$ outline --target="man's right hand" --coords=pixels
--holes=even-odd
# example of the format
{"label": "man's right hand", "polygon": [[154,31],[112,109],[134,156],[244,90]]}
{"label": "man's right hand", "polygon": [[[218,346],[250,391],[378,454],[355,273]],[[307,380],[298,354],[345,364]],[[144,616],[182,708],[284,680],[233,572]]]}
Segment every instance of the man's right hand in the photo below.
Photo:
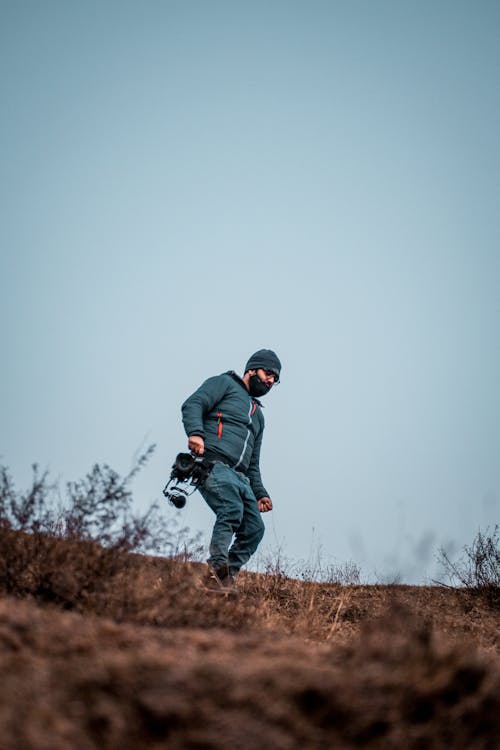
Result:
{"label": "man's right hand", "polygon": [[202,456],[205,450],[203,437],[198,436],[194,435],[188,438],[188,447],[190,451],[197,455]]}

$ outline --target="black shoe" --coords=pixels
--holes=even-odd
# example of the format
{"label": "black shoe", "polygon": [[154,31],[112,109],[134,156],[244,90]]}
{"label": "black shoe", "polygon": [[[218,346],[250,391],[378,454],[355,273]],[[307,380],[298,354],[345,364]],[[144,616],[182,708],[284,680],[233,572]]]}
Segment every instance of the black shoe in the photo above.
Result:
{"label": "black shoe", "polygon": [[209,569],[206,581],[207,586],[211,588],[215,587],[219,590],[231,590],[234,584],[234,578],[231,574],[227,565],[221,566],[214,566],[209,564]]}

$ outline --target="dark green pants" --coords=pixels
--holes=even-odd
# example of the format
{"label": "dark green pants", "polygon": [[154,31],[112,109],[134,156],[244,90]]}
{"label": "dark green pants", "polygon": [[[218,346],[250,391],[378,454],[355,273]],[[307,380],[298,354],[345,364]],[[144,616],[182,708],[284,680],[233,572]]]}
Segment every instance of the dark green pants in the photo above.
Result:
{"label": "dark green pants", "polygon": [[231,574],[235,575],[256,550],[263,536],[265,529],[258,507],[256,499],[247,477],[222,463],[216,462],[209,476],[200,492],[216,516],[209,550],[210,556],[207,562],[217,568],[227,565]]}

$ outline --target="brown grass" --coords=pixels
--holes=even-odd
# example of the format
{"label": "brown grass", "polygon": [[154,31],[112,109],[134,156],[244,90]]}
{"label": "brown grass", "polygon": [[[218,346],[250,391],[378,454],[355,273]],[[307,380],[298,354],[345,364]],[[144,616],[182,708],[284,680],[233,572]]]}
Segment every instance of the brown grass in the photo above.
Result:
{"label": "brown grass", "polygon": [[199,586],[206,566],[176,558],[155,558],[119,553],[112,558],[99,546],[12,532],[0,536],[0,592],[0,746],[6,750],[105,750],[109,748],[272,749],[315,748],[452,748],[495,750],[500,736],[500,675],[497,610],[471,592],[435,587],[385,586],[346,586],[298,581],[280,575],[243,573],[240,577],[238,598],[207,593]]}

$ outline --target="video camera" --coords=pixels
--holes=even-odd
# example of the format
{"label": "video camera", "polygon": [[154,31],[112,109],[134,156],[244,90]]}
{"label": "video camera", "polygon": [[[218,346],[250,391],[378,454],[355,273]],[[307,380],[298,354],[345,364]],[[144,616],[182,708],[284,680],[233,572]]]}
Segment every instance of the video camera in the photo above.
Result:
{"label": "video camera", "polygon": [[[167,500],[177,508],[180,509],[184,507],[188,496],[192,494],[200,486],[205,482],[213,467],[213,462],[203,457],[188,453],[179,453],[176,457],[171,472],[169,481],[163,490],[163,494]],[[190,486],[194,487],[189,493],[188,490]]]}

